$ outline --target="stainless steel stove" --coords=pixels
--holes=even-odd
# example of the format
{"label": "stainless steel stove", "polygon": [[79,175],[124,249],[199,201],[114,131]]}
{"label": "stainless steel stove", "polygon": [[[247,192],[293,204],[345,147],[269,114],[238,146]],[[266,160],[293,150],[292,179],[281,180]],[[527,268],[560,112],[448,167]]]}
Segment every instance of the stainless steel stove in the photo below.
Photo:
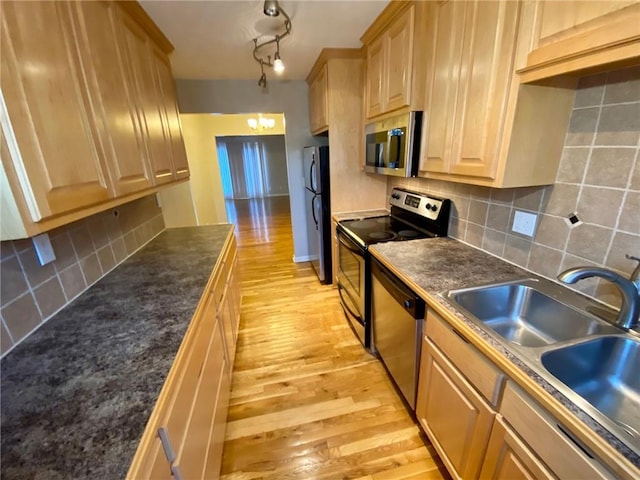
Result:
{"label": "stainless steel stove", "polygon": [[446,236],[449,222],[450,200],[398,188],[394,188],[390,197],[390,214],[385,216],[340,221],[337,226],[338,248],[338,286],[342,305],[349,323],[364,346],[371,352],[376,351],[372,341],[371,316],[371,264],[368,247],[374,243],[394,241],[408,241],[418,239]]}

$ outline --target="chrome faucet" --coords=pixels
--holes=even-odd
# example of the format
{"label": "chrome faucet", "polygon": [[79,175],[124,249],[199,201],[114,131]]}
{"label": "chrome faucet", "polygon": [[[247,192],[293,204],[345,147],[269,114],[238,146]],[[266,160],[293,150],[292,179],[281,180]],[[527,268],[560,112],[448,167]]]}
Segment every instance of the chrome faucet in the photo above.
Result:
{"label": "chrome faucet", "polygon": [[597,267],[577,267],[569,269],[563,272],[558,276],[558,280],[569,284],[573,284],[582,279],[593,277],[598,277],[603,278],[612,282],[618,287],[622,295],[622,304],[615,323],[618,326],[625,329],[629,329],[637,327],[639,323],[640,311],[640,258],[635,257],[627,254],[625,258],[639,262],[638,264],[628,279],[608,269]]}

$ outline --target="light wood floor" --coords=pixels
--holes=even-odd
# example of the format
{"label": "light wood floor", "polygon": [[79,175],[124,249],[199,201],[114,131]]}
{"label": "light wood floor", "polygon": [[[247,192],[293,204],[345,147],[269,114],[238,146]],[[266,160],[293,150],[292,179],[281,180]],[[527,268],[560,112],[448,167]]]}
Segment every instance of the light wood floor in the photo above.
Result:
{"label": "light wood floor", "polygon": [[366,480],[437,479],[448,478],[431,445],[425,446],[418,428],[404,408],[379,361],[365,352],[346,323],[336,290],[329,286],[321,286],[308,263],[294,264],[288,197],[279,197],[269,201],[235,201],[235,211],[243,296],[240,329],[234,372],[222,470],[223,480],[278,479],[357,479]]}

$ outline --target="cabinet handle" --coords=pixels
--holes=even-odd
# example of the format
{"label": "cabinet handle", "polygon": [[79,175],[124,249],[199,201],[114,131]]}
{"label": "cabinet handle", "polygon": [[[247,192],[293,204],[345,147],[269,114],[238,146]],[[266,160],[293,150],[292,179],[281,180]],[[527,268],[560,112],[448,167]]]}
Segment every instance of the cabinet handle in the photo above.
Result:
{"label": "cabinet handle", "polygon": [[175,465],[172,465],[171,468],[171,472],[175,480],[183,480],[183,479],[179,466]]}
{"label": "cabinet handle", "polygon": [[167,427],[159,427],[157,433],[162,445],[166,458],[171,466],[176,459],[176,454],[171,444]]}
{"label": "cabinet handle", "polygon": [[562,425],[558,423],[556,425],[561,432],[573,443],[586,455],[591,459],[595,458],[589,449],[578,439]]}
{"label": "cabinet handle", "polygon": [[455,329],[456,328],[451,327],[452,332],[458,336],[460,338],[466,343],[468,344],[470,343],[466,337],[461,333]]}

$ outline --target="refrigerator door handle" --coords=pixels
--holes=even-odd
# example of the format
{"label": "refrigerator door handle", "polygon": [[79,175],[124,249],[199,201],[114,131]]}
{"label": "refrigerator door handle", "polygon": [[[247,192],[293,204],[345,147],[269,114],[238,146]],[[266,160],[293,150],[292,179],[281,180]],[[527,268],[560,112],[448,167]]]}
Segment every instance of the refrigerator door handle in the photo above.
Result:
{"label": "refrigerator door handle", "polygon": [[315,225],[316,230],[320,229],[319,228],[318,224],[318,220],[316,216],[315,207],[315,201],[318,196],[319,195],[315,194],[314,195],[311,200],[311,209],[313,218]]}
{"label": "refrigerator door handle", "polygon": [[315,185],[313,172],[315,164],[315,155],[312,155],[312,161],[309,167],[309,184],[311,188],[311,190],[315,192],[317,189],[317,185]]}

